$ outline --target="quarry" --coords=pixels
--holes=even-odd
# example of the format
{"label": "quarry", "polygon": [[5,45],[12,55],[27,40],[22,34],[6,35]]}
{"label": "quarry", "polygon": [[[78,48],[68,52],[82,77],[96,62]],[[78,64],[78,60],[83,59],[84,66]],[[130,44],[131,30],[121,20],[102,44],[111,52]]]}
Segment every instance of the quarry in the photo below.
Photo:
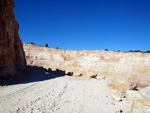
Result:
{"label": "quarry", "polygon": [[150,113],[150,53],[134,52],[113,51],[93,50],[80,50],[76,51],[70,50],[57,49],[30,44],[24,43],[20,40],[18,32],[19,26],[14,16],[13,11],[15,6],[13,0],[0,0],[0,62],[0,113]]}

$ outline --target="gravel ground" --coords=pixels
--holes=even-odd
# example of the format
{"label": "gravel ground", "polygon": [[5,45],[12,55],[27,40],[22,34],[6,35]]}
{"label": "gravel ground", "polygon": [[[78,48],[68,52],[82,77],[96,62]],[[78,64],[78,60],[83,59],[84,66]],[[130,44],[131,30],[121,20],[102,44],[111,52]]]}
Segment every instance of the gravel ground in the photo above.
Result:
{"label": "gravel ground", "polygon": [[0,113],[115,113],[115,111],[117,111],[122,110],[119,112],[126,113],[130,113],[131,105],[132,103],[126,100],[126,98],[121,98],[119,92],[113,91],[115,90],[110,90],[107,86],[106,80],[99,80],[91,78],[78,77],[68,76],[67,75],[63,76],[57,76],[56,74],[37,69],[32,72],[32,75],[30,72],[28,79],[25,80],[19,83],[19,84],[7,86],[1,86],[0,89]]}

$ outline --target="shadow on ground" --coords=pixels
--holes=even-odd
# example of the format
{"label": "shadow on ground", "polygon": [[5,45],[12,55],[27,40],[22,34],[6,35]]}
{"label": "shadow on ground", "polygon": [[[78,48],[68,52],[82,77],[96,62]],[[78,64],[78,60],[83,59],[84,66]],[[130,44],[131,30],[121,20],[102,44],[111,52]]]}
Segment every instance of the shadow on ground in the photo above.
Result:
{"label": "shadow on ground", "polygon": [[[24,71],[21,75],[20,77],[20,75],[16,75],[15,78],[9,78],[6,80],[2,80],[1,78],[0,83],[0,85],[4,86],[5,85],[10,85],[21,84],[25,84],[35,82],[47,80],[52,79],[59,77],[61,77],[65,75],[66,73],[67,72],[57,69],[55,71],[51,71],[53,70],[49,68],[50,69],[46,69],[42,67],[32,66],[27,66],[26,71]],[[68,74],[70,74],[69,72]]]}
{"label": "shadow on ground", "polygon": [[26,70],[26,73],[24,75],[24,79],[19,82],[19,84],[23,84],[33,82],[42,81],[50,79],[55,79],[53,78],[61,77],[65,75],[65,71],[64,71],[57,69],[55,71],[51,71],[53,70],[49,68],[50,69],[46,69],[42,67],[32,66],[28,66]]}

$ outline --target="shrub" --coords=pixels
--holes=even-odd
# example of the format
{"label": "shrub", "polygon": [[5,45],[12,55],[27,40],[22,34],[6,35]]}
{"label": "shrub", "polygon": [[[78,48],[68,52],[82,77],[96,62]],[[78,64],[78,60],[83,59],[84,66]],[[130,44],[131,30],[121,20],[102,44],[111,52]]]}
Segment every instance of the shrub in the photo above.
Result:
{"label": "shrub", "polygon": [[135,52],[142,52],[139,50],[135,50]]}
{"label": "shrub", "polygon": [[32,41],[31,44],[35,45]]}
{"label": "shrub", "polygon": [[150,53],[150,50],[147,50],[147,53]]}
{"label": "shrub", "polygon": [[108,51],[108,49],[105,49],[105,51]]}
{"label": "shrub", "polygon": [[48,47],[48,44],[46,42],[45,47]]}

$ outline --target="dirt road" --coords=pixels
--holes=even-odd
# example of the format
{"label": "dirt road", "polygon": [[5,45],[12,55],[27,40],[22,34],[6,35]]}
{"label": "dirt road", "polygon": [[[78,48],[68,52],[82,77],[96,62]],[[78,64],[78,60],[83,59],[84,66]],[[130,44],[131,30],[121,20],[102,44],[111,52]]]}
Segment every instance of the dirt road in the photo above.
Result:
{"label": "dirt road", "polygon": [[131,102],[127,102],[125,98],[120,98],[119,94],[115,91],[108,89],[105,79],[100,81],[96,79],[92,79],[80,77],[64,76],[56,76],[55,74],[40,70],[36,70],[25,80],[16,85],[6,86],[0,87],[0,113],[110,113],[116,110],[116,111],[120,109],[121,110],[125,113],[129,113],[131,108]]}

